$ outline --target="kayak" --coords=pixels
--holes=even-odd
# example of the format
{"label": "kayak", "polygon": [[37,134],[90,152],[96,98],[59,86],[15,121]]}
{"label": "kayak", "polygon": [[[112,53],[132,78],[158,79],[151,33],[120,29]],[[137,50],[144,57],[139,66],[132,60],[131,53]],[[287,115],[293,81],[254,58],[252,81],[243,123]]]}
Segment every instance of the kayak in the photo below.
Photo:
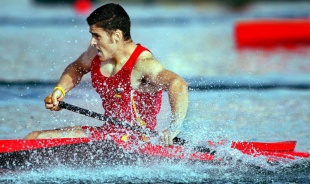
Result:
{"label": "kayak", "polygon": [[[229,141],[208,141],[202,142],[199,146],[193,145],[189,142],[181,138],[174,138],[174,145],[168,146],[164,146],[153,141],[152,136],[157,139],[158,133],[154,131],[145,129],[123,122],[114,119],[64,102],[60,102],[59,107],[91,117],[116,126],[120,129],[132,132],[128,139],[123,139],[123,135],[114,134],[107,133],[106,130],[100,129],[94,132],[88,138],[63,138],[26,140],[22,139],[0,140],[0,170],[10,169],[23,169],[56,165],[81,166],[99,166],[109,164],[116,165],[134,163],[156,163],[161,160],[192,162],[199,162],[218,163],[227,160],[232,160],[234,156],[238,159],[236,155],[228,156],[224,156],[221,153],[222,148],[236,150],[241,155],[246,155],[255,158],[264,158],[269,163],[279,163],[283,161],[287,162],[299,159],[306,159],[310,158],[310,152],[305,152],[295,151],[297,141],[265,142]],[[140,140],[141,135],[149,135],[151,139],[148,143]]]}
{"label": "kayak", "polygon": [[248,155],[252,157],[265,157],[267,162],[273,162],[284,160],[288,161],[293,160],[310,158],[310,152],[301,152],[295,151],[296,141],[268,142],[263,142],[219,141],[221,142],[206,141],[204,145],[200,146],[181,145],[165,146],[158,144],[147,143],[143,142],[138,144],[130,142],[125,142],[120,139],[110,138],[102,136],[103,137],[81,138],[68,138],[46,139],[22,140],[24,139],[8,140],[0,140],[0,168],[5,169],[13,169],[17,167],[25,168],[30,167],[52,165],[62,165],[79,166],[82,164],[92,166],[106,164],[127,164],[137,162],[151,162],[161,160],[196,161],[203,162],[216,163],[220,162],[226,158],[217,156],[217,150],[221,147],[227,146],[234,150],[238,150],[241,154]]}
{"label": "kayak", "polygon": [[288,48],[293,48],[299,45],[310,45],[310,19],[250,19],[248,20],[241,20],[236,22],[234,26],[234,33],[235,43],[237,48],[254,47],[263,47],[268,48],[278,46],[284,46]]}

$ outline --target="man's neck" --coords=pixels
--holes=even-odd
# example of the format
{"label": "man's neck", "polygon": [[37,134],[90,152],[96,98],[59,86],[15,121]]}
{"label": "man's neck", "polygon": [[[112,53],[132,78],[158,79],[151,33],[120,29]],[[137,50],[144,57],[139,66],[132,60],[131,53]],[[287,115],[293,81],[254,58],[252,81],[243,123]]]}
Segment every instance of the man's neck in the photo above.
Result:
{"label": "man's neck", "polygon": [[114,59],[116,63],[116,65],[121,64],[127,61],[132,54],[135,49],[137,45],[130,39],[129,41],[121,41],[123,42],[119,43],[118,50],[115,55]]}

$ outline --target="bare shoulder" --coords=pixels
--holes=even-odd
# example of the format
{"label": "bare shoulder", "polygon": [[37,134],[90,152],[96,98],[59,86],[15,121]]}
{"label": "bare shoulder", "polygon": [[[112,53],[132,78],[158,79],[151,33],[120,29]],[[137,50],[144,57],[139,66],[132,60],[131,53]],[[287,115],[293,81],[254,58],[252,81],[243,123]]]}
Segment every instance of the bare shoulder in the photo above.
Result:
{"label": "bare shoulder", "polygon": [[89,46],[85,52],[83,52],[80,56],[75,62],[77,65],[85,70],[90,70],[92,60],[94,59],[98,51],[94,47],[90,46]]}
{"label": "bare shoulder", "polygon": [[173,83],[177,83],[186,86],[186,82],[178,75],[175,73],[171,71],[166,69],[160,62],[160,61],[156,60],[150,52],[143,52],[138,59],[134,67],[133,73],[136,78],[137,79],[146,82],[150,84],[158,89],[157,87],[161,88],[165,90],[168,90],[170,85]]}
{"label": "bare shoulder", "polygon": [[178,80],[182,81],[183,79],[178,75],[172,71],[167,69],[163,66],[161,62],[154,58],[152,54],[149,52],[144,52],[138,59],[135,65],[134,69],[135,73],[138,73],[140,77],[155,84],[165,84],[170,82],[174,80]]}
{"label": "bare shoulder", "polygon": [[141,72],[142,75],[151,75],[155,77],[157,74],[166,69],[164,67],[157,59],[155,59],[151,52],[145,51],[139,56],[139,57],[135,65],[134,70],[138,71],[136,72]]}

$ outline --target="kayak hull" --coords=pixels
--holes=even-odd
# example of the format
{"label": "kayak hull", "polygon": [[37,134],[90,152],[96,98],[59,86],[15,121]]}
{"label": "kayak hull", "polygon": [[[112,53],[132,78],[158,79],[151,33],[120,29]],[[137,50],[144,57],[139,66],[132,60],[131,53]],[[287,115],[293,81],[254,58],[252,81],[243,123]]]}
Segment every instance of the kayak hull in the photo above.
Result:
{"label": "kayak hull", "polygon": [[45,148],[36,149],[19,151],[4,153],[0,154],[0,164],[1,168],[10,169],[25,169],[29,168],[52,167],[58,165],[74,167],[87,166],[96,167],[94,166],[111,165],[126,165],[135,163],[137,160],[142,161],[145,163],[151,162],[152,160],[157,159],[155,155],[150,156],[146,154],[139,154],[136,152],[131,152],[119,146],[113,141],[106,140],[97,141],[84,143],[64,145]]}
{"label": "kayak hull", "polygon": [[148,163],[156,163],[162,160],[189,162],[200,162],[217,163],[226,159],[217,156],[216,151],[219,146],[227,146],[240,151],[240,153],[254,157],[266,157],[266,161],[270,161],[275,162],[281,160],[286,160],[305,159],[310,158],[310,153],[306,152],[299,152],[295,151],[296,141],[270,142],[272,143],[260,142],[227,142],[229,141],[217,142],[207,141],[204,146],[189,147],[189,145],[179,146],[181,145],[168,146],[156,145],[148,143],[144,143],[140,145],[122,141],[117,139],[109,139],[74,138],[63,138],[59,139],[47,139],[25,140],[0,140],[0,168],[4,169],[27,168],[40,167],[56,165],[65,165],[77,167],[82,166],[93,166],[130,164],[139,162]]}

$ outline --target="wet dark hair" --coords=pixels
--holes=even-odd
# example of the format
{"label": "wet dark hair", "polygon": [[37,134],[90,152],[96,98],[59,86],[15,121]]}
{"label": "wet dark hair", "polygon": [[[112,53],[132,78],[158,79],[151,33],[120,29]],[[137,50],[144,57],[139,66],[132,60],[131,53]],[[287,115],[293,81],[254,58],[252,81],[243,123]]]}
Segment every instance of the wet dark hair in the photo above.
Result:
{"label": "wet dark hair", "polygon": [[131,39],[130,30],[131,22],[130,24],[130,19],[126,11],[118,4],[110,3],[102,6],[93,11],[87,18],[87,22],[89,26],[95,25],[98,27],[102,28],[110,34],[114,31],[118,29],[122,31],[123,32],[123,36],[125,41]]}

